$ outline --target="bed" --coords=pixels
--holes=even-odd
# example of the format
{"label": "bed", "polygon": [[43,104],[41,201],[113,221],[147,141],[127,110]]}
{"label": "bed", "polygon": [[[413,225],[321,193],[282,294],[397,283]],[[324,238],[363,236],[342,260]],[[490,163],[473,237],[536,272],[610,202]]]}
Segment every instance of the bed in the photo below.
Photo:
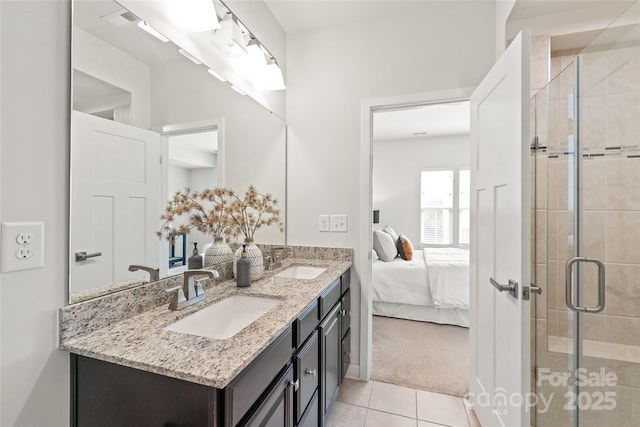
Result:
{"label": "bed", "polygon": [[373,314],[415,320],[469,327],[469,250],[454,248],[425,248],[413,252],[412,260],[406,260],[399,257],[387,262],[380,260],[374,261],[372,274],[373,288]]}

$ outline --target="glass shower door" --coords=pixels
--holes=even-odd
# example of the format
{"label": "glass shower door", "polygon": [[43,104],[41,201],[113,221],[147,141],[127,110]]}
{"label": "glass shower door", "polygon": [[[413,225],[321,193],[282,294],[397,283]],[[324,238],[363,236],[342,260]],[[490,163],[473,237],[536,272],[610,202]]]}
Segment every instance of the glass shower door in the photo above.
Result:
{"label": "glass shower door", "polygon": [[535,424],[539,426],[636,426],[640,417],[640,7],[638,1],[576,57],[559,59],[570,63],[536,98],[536,129],[540,147],[536,151],[537,174],[536,199],[536,265],[537,277],[545,293],[538,297],[536,315],[536,404]]}

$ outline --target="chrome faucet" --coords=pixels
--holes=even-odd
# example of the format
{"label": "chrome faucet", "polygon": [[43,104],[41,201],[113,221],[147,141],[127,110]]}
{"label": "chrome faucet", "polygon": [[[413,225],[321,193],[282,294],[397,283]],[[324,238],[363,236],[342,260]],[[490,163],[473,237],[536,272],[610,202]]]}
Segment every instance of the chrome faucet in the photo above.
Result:
{"label": "chrome faucet", "polygon": [[133,272],[140,270],[143,270],[148,272],[150,276],[150,282],[158,281],[159,279],[159,268],[155,268],[147,266],[141,265],[129,265],[128,270],[128,271]]}
{"label": "chrome faucet", "polygon": [[278,246],[276,247],[272,247],[271,250],[271,268],[277,268],[282,266],[282,254],[287,252],[289,248],[282,246]]}
{"label": "chrome faucet", "polygon": [[[203,281],[209,279],[213,280],[219,278],[219,274],[217,270],[188,270],[184,272],[183,283],[182,287],[180,285],[167,289],[166,292],[175,292],[169,306],[169,310],[179,310],[204,300],[206,297],[202,284]],[[196,276],[207,276],[196,280]]]}

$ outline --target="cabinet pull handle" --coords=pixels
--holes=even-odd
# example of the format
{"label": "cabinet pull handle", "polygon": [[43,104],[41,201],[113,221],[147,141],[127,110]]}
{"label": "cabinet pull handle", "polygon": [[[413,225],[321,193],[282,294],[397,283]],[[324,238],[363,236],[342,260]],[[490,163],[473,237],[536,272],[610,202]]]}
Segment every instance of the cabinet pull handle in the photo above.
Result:
{"label": "cabinet pull handle", "polygon": [[293,386],[294,390],[294,391],[298,391],[300,383],[300,381],[299,379],[295,381],[289,383]]}
{"label": "cabinet pull handle", "polygon": [[317,375],[317,370],[315,369],[306,369],[305,371],[305,375],[308,375],[314,377]]}

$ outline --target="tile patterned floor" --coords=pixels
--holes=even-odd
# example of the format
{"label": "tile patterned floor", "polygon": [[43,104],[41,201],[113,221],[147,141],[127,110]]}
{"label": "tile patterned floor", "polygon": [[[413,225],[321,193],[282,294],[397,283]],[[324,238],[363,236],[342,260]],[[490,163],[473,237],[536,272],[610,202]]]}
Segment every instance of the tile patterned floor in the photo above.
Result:
{"label": "tile patterned floor", "polygon": [[440,427],[444,426],[459,427],[481,427],[472,409],[467,407],[462,398],[373,381],[365,382],[349,379],[345,379],[343,383],[333,411],[327,423],[327,427]]}

